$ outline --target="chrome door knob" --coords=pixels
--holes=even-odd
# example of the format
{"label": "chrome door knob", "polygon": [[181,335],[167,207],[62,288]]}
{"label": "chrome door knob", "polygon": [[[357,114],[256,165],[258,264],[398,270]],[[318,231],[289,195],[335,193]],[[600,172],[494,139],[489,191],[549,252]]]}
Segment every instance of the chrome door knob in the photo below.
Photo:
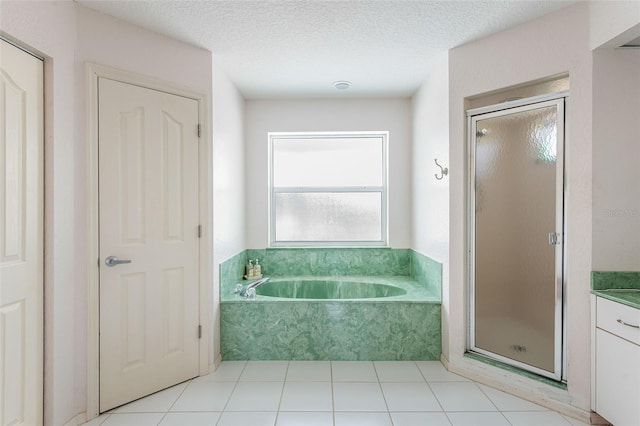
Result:
{"label": "chrome door knob", "polygon": [[115,256],[110,256],[105,259],[105,262],[106,266],[111,267],[121,264],[124,264],[131,263],[131,260],[122,260]]}

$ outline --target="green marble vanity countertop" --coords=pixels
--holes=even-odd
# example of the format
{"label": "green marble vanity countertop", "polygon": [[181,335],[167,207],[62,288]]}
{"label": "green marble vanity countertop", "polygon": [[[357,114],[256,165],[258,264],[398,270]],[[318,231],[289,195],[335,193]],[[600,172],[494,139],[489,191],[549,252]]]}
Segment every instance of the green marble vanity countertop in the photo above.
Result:
{"label": "green marble vanity countertop", "polygon": [[[354,303],[387,302],[395,302],[399,301],[408,302],[426,302],[441,303],[441,294],[411,278],[407,276],[291,276],[289,277],[272,277],[269,282],[296,281],[337,281],[345,283],[361,283],[382,284],[400,288],[406,291],[406,293],[394,296],[382,297],[376,297],[361,299],[340,299],[340,302]],[[221,302],[227,302],[250,303],[254,301],[273,302],[309,300],[311,299],[297,299],[258,295],[255,300],[248,300],[233,293],[221,295]],[[336,299],[313,299],[312,302],[336,302]],[[244,281],[240,284],[246,285],[248,281]],[[268,285],[268,282],[262,285]]]}
{"label": "green marble vanity countertop", "polygon": [[591,288],[594,295],[606,298],[635,308],[640,309],[640,272],[626,272],[604,271],[593,271],[591,274]]}
{"label": "green marble vanity countertop", "polygon": [[611,289],[609,290],[594,290],[591,292],[595,295],[633,307],[640,310],[640,289]]}

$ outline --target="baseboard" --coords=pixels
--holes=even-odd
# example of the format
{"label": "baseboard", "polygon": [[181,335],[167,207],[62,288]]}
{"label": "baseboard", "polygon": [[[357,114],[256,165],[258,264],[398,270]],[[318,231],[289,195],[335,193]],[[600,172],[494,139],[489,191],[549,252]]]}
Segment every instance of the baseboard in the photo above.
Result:
{"label": "baseboard", "polygon": [[591,412],[591,414],[590,421],[592,425],[606,425],[611,426],[611,423],[609,422],[597,413],[595,412]]}
{"label": "baseboard", "polygon": [[222,362],[222,358],[221,354],[218,354],[215,359],[213,364],[210,364],[209,367],[209,373],[211,373],[215,371],[220,365]]}
{"label": "baseboard", "polygon": [[444,354],[441,354],[440,360],[441,362],[448,371],[449,369],[449,362],[448,358],[446,358]]}

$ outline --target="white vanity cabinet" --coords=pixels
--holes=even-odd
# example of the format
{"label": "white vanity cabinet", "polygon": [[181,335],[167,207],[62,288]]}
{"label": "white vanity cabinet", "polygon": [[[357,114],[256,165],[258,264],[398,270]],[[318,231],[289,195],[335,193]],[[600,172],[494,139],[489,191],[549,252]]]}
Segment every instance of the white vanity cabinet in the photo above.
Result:
{"label": "white vanity cabinet", "polygon": [[600,297],[596,297],[595,364],[595,411],[615,426],[640,426],[640,328],[636,328],[640,323],[640,310],[623,304]]}

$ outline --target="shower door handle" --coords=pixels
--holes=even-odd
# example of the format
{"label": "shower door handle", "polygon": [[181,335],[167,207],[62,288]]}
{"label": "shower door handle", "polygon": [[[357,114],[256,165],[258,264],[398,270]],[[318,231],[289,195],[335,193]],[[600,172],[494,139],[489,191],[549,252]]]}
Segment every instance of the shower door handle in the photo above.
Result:
{"label": "shower door handle", "polygon": [[554,232],[550,232],[548,235],[548,239],[549,245],[559,245],[560,243],[560,234]]}

